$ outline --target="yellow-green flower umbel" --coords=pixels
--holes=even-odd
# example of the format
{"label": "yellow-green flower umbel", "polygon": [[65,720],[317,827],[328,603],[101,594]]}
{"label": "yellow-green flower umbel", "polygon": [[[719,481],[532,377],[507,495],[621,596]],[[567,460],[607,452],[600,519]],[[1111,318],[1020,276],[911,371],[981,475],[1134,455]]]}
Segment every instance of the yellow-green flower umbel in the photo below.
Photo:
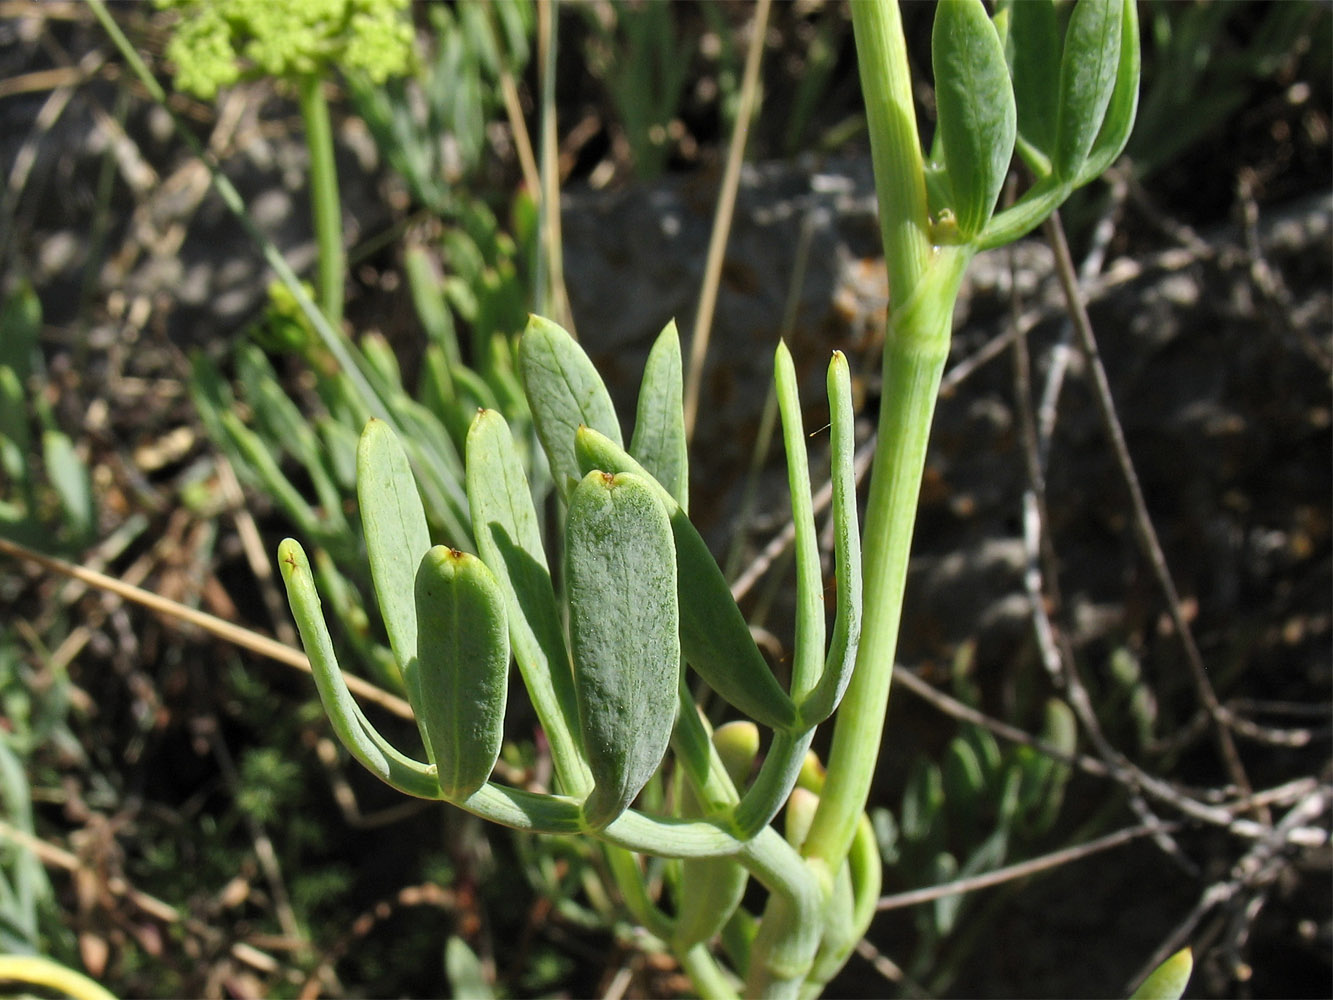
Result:
{"label": "yellow-green flower umbel", "polygon": [[408,0],[297,0],[278,4],[267,0],[158,0],[159,7],[179,11],[181,18],[165,53],[176,69],[175,86],[204,99],[212,98],[218,89],[249,75],[270,75],[281,79],[320,74],[333,64],[348,72],[363,73],[376,83],[411,71],[413,56],[413,34]]}

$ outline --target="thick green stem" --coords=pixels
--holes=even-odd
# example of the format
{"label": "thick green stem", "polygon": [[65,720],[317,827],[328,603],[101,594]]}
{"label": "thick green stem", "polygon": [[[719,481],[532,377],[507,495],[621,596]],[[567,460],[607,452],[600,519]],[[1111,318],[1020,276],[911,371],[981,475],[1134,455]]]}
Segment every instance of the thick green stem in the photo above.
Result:
{"label": "thick green stem", "polygon": [[910,71],[897,0],[861,0],[850,5],[869,134],[891,297],[896,302],[905,301],[928,266],[931,251],[924,167],[915,114]]}
{"label": "thick green stem", "polygon": [[772,826],[765,828],[737,854],[737,858],[771,893],[751,951],[745,996],[782,1000],[797,997],[813,964],[823,929],[823,916],[829,888],[816,875],[819,866],[804,863],[797,853]]}
{"label": "thick green stem", "polygon": [[948,350],[953,299],[967,256],[961,252],[931,248],[923,162],[914,112],[910,74],[899,9],[895,0],[866,0],[851,7],[869,130],[892,305],[886,337],[877,452],[870,488],[862,548],[865,563],[863,629],[854,672],[839,711],[828,766],[830,776],[802,853],[837,871],[846,856],[867,797],[881,737],[900,619],[907,560],[935,398]]}
{"label": "thick green stem", "polygon": [[971,252],[957,249],[939,249],[912,298],[895,311],[886,338],[877,452],[871,479],[863,541],[865,573],[863,630],[854,673],[837,715],[825,786],[803,854],[820,859],[835,872],[847,855],[868,796],[883,729],[901,615],[908,561],[926,452],[938,387],[948,352],[953,304]]}
{"label": "thick green stem", "polygon": [[305,127],[310,160],[310,192],[312,219],[318,254],[317,269],[316,298],[324,315],[336,329],[341,326],[343,312],[345,257],[342,235],[342,218],[329,109],[323,94],[321,78],[309,74],[298,81],[298,96]]}
{"label": "thick green stem", "polygon": [[702,1000],[734,1000],[739,996],[731,981],[710,952],[706,943],[698,943],[677,955],[683,969],[689,977],[692,985]]}

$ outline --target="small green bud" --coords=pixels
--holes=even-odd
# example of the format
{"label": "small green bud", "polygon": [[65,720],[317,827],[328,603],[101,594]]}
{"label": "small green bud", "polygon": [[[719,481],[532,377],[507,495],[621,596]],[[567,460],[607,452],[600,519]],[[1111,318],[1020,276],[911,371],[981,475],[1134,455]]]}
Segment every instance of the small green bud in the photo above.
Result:
{"label": "small green bud", "polygon": [[730,778],[737,788],[743,790],[750,778],[760,745],[760,736],[758,728],[754,722],[747,720],[733,720],[717,727],[712,734],[712,741]]}
{"label": "small green bud", "polygon": [[809,833],[821,798],[813,791],[798,786],[793,789],[786,805],[785,820],[785,838],[791,845],[799,850]]}

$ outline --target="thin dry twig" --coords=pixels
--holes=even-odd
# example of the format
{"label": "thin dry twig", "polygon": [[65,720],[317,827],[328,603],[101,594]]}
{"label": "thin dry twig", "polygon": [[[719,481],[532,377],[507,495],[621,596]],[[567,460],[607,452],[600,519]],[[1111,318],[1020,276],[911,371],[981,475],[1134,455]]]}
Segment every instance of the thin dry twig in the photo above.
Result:
{"label": "thin dry twig", "polygon": [[[125,900],[146,915],[164,923],[184,926],[195,937],[212,941],[221,935],[219,931],[185,914],[174,906],[137,888],[120,875],[111,874],[100,882],[102,888],[111,895]],[[0,819],[0,837],[20,848],[30,852],[47,867],[60,869],[74,875],[87,870],[85,862],[77,855],[14,826],[4,819]],[[278,967],[278,961],[252,944],[237,942],[229,950],[237,960],[261,971],[271,971]]]}
{"label": "thin dry twig", "polygon": [[916,905],[955,895],[976,891],[1030,876],[1077,861],[1168,829],[1178,829],[1181,824],[1175,823],[1165,827],[1154,824],[1126,828],[1088,842],[993,870],[980,875],[957,879],[947,883],[881,897],[876,908],[879,912]]}
{"label": "thin dry twig", "polygon": [[686,438],[691,440],[696,420],[703,370],[727,242],[729,237],[745,147],[758,90],[759,69],[764,46],[771,0],[758,0],[752,24],[752,35],[745,66],[735,126],[730,143],[706,258],[703,284],[694,327],[684,390],[683,406]]}
{"label": "thin dry twig", "polygon": [[1123,480],[1130,494],[1135,529],[1165,598],[1170,618],[1181,643],[1197,691],[1212,720],[1219,752],[1230,779],[1245,793],[1253,791],[1190,627],[1150,516],[1117,413],[1090,319],[1077,280],[1068,244],[1057,212],[1044,224],[1048,239],[1055,253],[1056,271],[1065,294],[1080,346],[1088,362],[1099,412]]}
{"label": "thin dry twig", "polygon": [[[1326,818],[1333,800],[1333,786],[1312,782],[1312,786],[1277,824],[1264,829],[1264,834],[1230,870],[1229,877],[1208,887],[1194,907],[1165,939],[1132,980],[1137,982],[1190,939],[1205,916],[1216,908],[1233,908],[1232,930],[1235,934],[1252,925],[1255,910],[1251,902],[1261,902],[1282,870],[1289,862],[1287,855],[1292,846],[1319,846],[1328,842],[1328,829],[1310,826],[1317,820]],[[1236,949],[1229,949],[1233,958],[1233,973],[1244,979],[1247,971],[1243,966],[1236,966]]]}
{"label": "thin dry twig", "polygon": [[[312,668],[305,654],[272,639],[209,614],[171,600],[113,577],[38,552],[0,537],[0,554],[32,562],[50,571],[100,589],[159,613],[174,621],[195,626],[221,639],[288,666],[310,673]],[[344,674],[349,690],[403,718],[414,718],[406,701],[359,678]]]}

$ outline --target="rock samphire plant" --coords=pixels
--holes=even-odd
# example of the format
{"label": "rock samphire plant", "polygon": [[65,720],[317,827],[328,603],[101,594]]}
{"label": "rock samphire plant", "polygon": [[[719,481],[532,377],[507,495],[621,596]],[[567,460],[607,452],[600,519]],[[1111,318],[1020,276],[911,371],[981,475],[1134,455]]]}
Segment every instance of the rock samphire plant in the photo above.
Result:
{"label": "rock samphire plant", "polygon": [[[575,341],[555,323],[533,316],[518,348],[521,384],[561,501],[554,544],[545,538],[518,447],[498,411],[480,410],[465,439],[465,487],[476,554],[433,543],[408,456],[390,420],[372,419],[361,438],[357,458],[358,500],[379,609],[420,730],[424,754],[406,754],[382,737],[353,700],[340,672],[307,556],[295,539],[279,546],[280,569],[325,708],[349,753],[383,780],[406,794],[447,801],[487,820],[521,830],[596,838],[607,870],[632,918],[674,953],[702,996],[813,996],[838,972],[873,916],[880,885],[880,859],[865,809],[886,712],[914,517],[936,393],[949,347],[954,301],[972,255],[1017,239],[1043,221],[1075,188],[1096,178],[1122,150],[1134,119],[1140,73],[1134,0],[1082,0],[1068,9],[1043,0],[999,4],[992,17],[979,0],[941,0],[931,38],[937,121],[929,156],[920,144],[899,9],[892,0],[862,0],[852,5],[892,299],[885,339],[878,442],[862,527],[857,522],[850,373],[840,352],[829,366],[835,616],[830,637],[794,367],[784,345],[777,345],[775,372],[795,530],[796,616],[789,675],[783,684],[759,651],[719,569],[690,520],[680,352],[674,325],[668,325],[650,354],[628,443],[603,381]],[[549,793],[511,787],[490,777],[501,747],[511,657],[544,730],[555,777]],[[690,672],[745,717],[712,730],[691,696]],[[1011,206],[995,211],[1016,151],[1031,182]],[[817,725],[832,724],[830,751],[822,765],[809,751]],[[768,892],[760,911],[746,885],[752,878]]]}

